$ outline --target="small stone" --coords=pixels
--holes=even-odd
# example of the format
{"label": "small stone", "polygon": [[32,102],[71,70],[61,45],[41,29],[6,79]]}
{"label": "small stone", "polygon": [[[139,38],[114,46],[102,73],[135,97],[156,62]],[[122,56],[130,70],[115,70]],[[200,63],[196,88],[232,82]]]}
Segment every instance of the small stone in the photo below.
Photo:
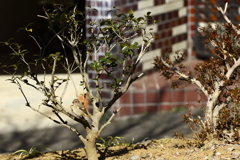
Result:
{"label": "small stone", "polygon": [[216,152],[215,154],[216,156],[220,156],[222,154],[220,152]]}
{"label": "small stone", "polygon": [[235,150],[234,147],[231,147],[227,148],[227,151],[234,151]]}
{"label": "small stone", "polygon": [[180,152],[177,152],[174,154],[179,155],[180,155]]}
{"label": "small stone", "polygon": [[131,160],[140,160],[140,157],[138,156],[132,156],[128,159]]}
{"label": "small stone", "polygon": [[231,155],[235,155],[239,156],[240,154],[240,152],[234,152],[236,153],[232,153]]}

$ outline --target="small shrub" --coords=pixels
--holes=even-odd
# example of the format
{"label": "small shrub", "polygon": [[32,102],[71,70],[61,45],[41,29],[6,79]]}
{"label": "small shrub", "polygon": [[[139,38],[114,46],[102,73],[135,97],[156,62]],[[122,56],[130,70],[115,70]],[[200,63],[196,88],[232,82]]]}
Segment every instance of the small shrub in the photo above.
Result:
{"label": "small shrub", "polygon": [[[120,13],[119,9],[114,8],[108,12],[112,15],[112,18],[89,22],[87,32],[91,35],[85,40],[83,31],[86,23],[85,16],[91,12],[97,12],[97,10],[91,7],[85,12],[78,11],[77,6],[69,7],[73,9],[65,9],[64,5],[55,5],[54,11],[44,10],[46,14],[37,16],[45,19],[54,35],[48,43],[44,45],[39,37],[35,38],[32,34],[33,30],[30,25],[23,28],[36,43],[39,48],[39,53],[35,57],[35,62],[29,62],[26,57],[34,55],[28,53],[28,49],[23,49],[21,45],[10,40],[2,43],[13,50],[12,57],[19,59],[18,63],[3,67],[10,67],[14,69],[13,74],[7,71],[12,77],[8,80],[17,86],[20,90],[26,102],[26,106],[58,124],[67,128],[77,135],[84,144],[88,159],[95,160],[99,159],[96,147],[96,140],[106,126],[110,124],[114,116],[120,111],[121,107],[115,110],[103,125],[100,125],[100,121],[104,115],[113,105],[128,89],[131,84],[136,80],[140,78],[143,74],[135,75],[135,71],[142,57],[145,55],[154,39],[154,35],[151,33],[151,29],[147,28],[152,20],[151,11],[142,17],[135,17],[132,9],[127,13]],[[76,115],[76,113],[70,112],[63,106],[63,100],[73,72],[79,72],[79,85],[83,87],[89,98],[93,110],[92,114],[88,112],[84,103],[78,103],[76,99],[73,105],[74,109],[78,109],[80,115]],[[32,106],[28,98],[23,89],[23,85],[33,88],[36,92],[40,92],[45,98],[39,101],[39,106]],[[45,52],[48,45],[55,38],[57,38],[62,47],[62,53],[57,51],[47,56]],[[70,118],[84,127],[86,132],[86,136],[80,132],[63,118],[63,115]],[[59,66],[65,69],[66,72],[65,77],[57,77],[56,70]],[[112,96],[106,103],[102,92],[104,89],[109,91]],[[56,117],[50,116],[39,109],[43,107],[53,112]],[[24,65],[25,71],[18,74],[19,65]],[[134,40],[138,35],[142,38],[141,45]],[[79,46],[86,46],[88,53],[83,53]],[[51,81],[46,82],[46,74],[50,72]],[[74,58],[73,62],[68,61],[69,54]],[[79,96],[77,89],[74,84],[76,95],[75,99]],[[109,84],[105,82],[106,76],[110,80]],[[38,74],[43,74],[44,78],[39,78]],[[59,90],[60,86],[64,86],[64,90]],[[98,55],[101,50],[105,55]],[[55,27],[59,27],[59,31],[55,31]],[[118,53],[114,52],[118,48],[120,49]],[[87,116],[91,121],[85,120]],[[79,19],[80,16],[83,20]]]}
{"label": "small shrub", "polygon": [[31,147],[29,151],[22,149],[18,150],[13,153],[13,155],[15,154],[19,154],[20,152],[19,158],[22,159],[27,159],[37,157],[40,155],[41,155],[44,153],[41,151],[45,150],[49,150],[50,152],[50,149],[43,147],[39,146],[41,145],[36,145],[32,147]]}
{"label": "small shrub", "polygon": [[[201,93],[202,92],[207,98],[207,103],[203,107],[205,115],[205,119],[198,118],[194,119],[191,112],[184,116],[184,121],[186,122],[193,133],[194,137],[198,139],[200,143],[201,143],[207,139],[212,137],[232,142],[239,140],[239,108],[240,100],[239,96],[240,72],[240,27],[231,23],[226,14],[227,8],[227,2],[224,10],[220,7],[217,8],[221,13],[227,22],[222,24],[208,24],[208,26],[200,28],[200,32],[207,38],[204,43],[210,50],[214,56],[210,57],[207,61],[197,64],[193,70],[183,65],[184,55],[179,52],[176,52],[175,61],[170,60],[169,54],[165,54],[161,57],[155,57],[155,68],[159,70],[160,75],[172,80],[172,84],[172,88],[178,88],[185,87],[186,85],[195,85]],[[176,76],[178,78],[177,82],[173,80]]]}

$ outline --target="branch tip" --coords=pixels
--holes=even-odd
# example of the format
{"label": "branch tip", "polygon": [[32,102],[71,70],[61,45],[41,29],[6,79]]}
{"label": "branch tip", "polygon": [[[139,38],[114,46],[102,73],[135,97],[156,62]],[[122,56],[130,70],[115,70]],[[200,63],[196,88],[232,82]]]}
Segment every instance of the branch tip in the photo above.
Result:
{"label": "branch tip", "polygon": [[138,79],[139,78],[142,76],[143,76],[144,73],[142,73],[138,75]]}

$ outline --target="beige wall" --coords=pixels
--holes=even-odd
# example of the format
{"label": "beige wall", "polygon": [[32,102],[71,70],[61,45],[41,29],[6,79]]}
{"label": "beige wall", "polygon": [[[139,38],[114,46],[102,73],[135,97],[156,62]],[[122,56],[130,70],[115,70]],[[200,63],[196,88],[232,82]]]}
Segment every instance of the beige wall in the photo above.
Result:
{"label": "beige wall", "polygon": [[[16,131],[24,131],[30,129],[40,129],[48,127],[59,126],[59,125],[53,122],[47,118],[35,112],[31,109],[29,107],[25,106],[26,102],[17,85],[14,84],[9,81],[5,81],[12,77],[3,74],[0,78],[0,101],[1,99],[0,108],[0,134]],[[69,81],[69,85],[63,98],[63,105],[65,109],[70,111],[70,106],[72,103],[73,99],[75,99],[77,94],[73,85],[75,83],[77,90],[79,96],[83,91],[82,87],[79,86],[79,82],[81,81],[81,77],[77,74],[73,74],[72,77],[73,81]],[[49,115],[54,115],[49,108],[42,106],[39,108],[40,103],[41,104],[44,97],[41,93],[34,89],[24,84],[22,86],[25,93],[31,105],[32,106],[41,110]],[[64,84],[57,92],[57,97],[62,95]],[[67,78],[67,74],[58,74],[57,76],[60,78]],[[43,80],[43,75],[39,75],[39,80]],[[46,85],[48,81],[47,80],[51,78],[47,74],[46,81]],[[68,118],[64,119],[70,122],[74,122]]]}

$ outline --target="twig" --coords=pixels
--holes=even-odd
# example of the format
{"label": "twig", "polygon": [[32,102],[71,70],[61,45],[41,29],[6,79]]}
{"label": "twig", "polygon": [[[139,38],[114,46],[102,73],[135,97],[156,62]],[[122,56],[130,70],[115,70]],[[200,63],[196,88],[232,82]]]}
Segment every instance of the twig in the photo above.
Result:
{"label": "twig", "polygon": [[122,107],[121,107],[116,110],[118,111],[113,111],[113,114],[112,115],[104,125],[103,124],[99,130],[98,135],[100,135],[100,134],[105,127],[110,124],[114,116],[120,111]]}

